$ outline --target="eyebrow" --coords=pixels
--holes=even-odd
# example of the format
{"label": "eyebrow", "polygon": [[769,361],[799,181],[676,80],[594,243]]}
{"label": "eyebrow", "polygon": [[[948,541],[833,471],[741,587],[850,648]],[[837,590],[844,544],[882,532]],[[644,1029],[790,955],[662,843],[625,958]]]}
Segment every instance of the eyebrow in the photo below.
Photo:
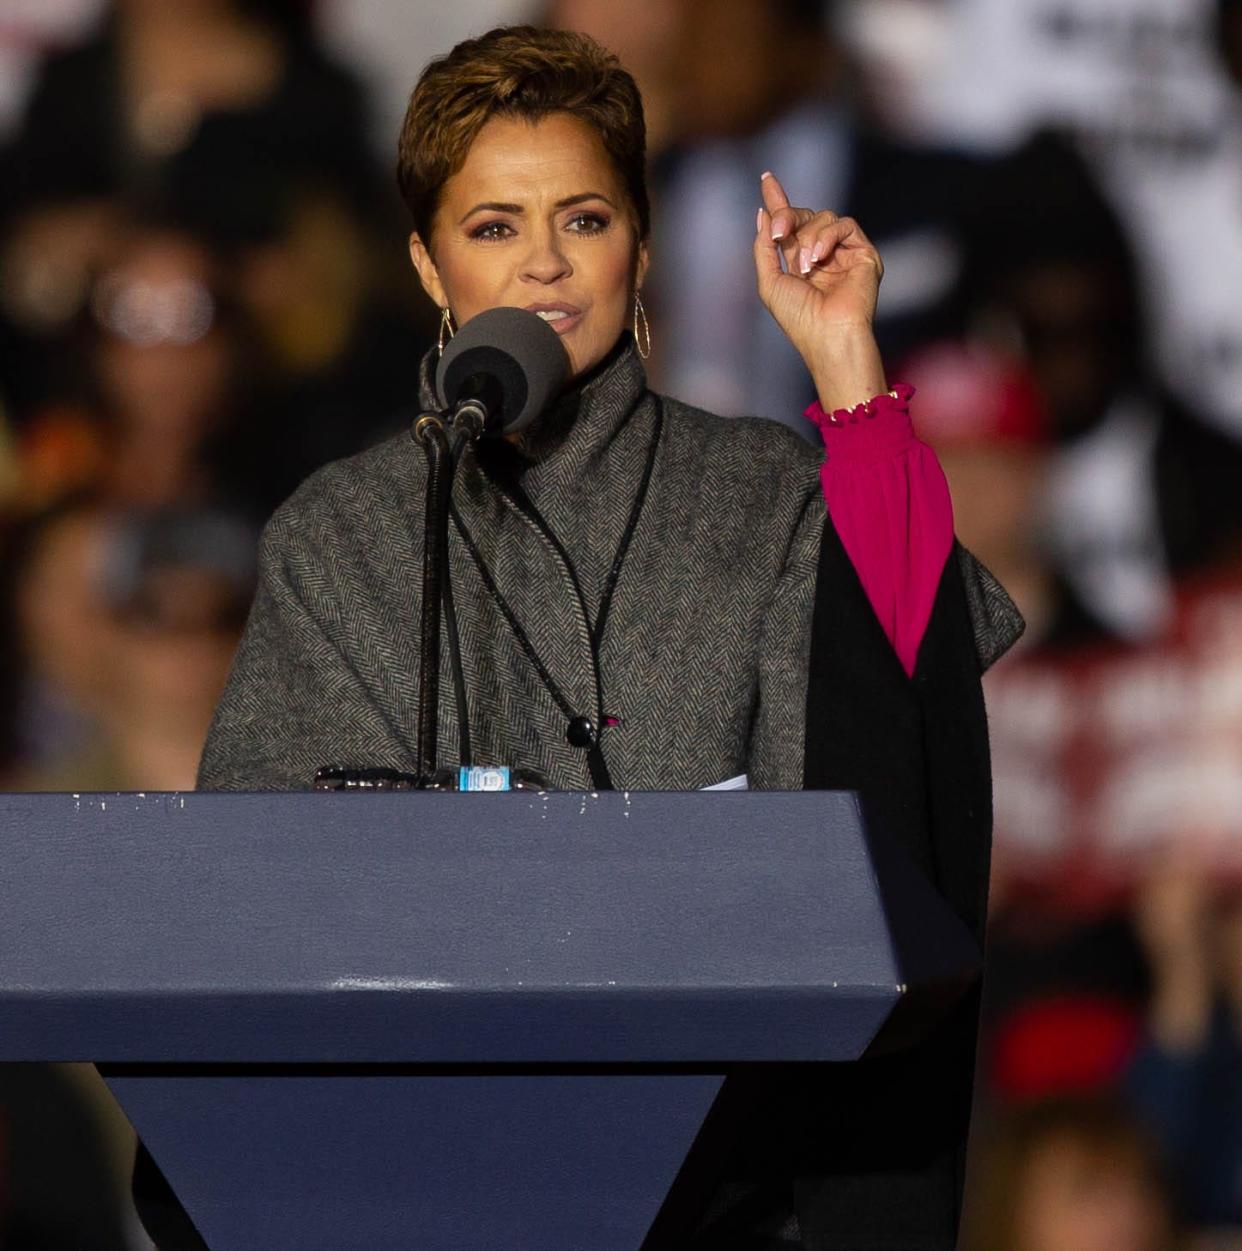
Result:
{"label": "eyebrow", "polygon": [[[476,213],[482,211],[502,212],[514,215],[521,215],[525,212],[521,205],[514,203],[490,201],[476,204],[460,219],[459,224],[463,223]],[[616,207],[608,197],[599,192],[586,192],[561,199],[555,203],[554,208],[561,209],[592,200],[601,200],[615,211]]]}

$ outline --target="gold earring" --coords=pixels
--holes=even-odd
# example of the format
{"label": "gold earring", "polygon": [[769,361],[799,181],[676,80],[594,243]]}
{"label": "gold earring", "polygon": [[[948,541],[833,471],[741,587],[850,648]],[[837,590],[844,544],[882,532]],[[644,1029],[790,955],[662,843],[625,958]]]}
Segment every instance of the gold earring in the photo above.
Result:
{"label": "gold earring", "polygon": [[451,339],[455,334],[456,330],[450,308],[446,305],[442,310],[439,328],[438,345],[438,353],[442,356],[446,343],[446,338]]}
{"label": "gold earring", "polygon": [[[649,323],[638,291],[636,289],[633,324],[633,334],[640,357],[644,360],[649,358],[651,351],[651,340]],[[641,322],[641,337],[640,334],[640,320]]]}

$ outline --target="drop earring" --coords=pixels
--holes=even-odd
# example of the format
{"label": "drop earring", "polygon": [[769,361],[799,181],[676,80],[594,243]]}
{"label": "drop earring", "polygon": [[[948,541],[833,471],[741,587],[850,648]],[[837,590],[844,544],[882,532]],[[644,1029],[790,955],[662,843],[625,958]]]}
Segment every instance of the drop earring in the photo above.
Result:
{"label": "drop earring", "polygon": [[447,341],[455,335],[456,329],[451,311],[447,305],[442,309],[439,329],[438,346],[438,354],[442,356]]}
{"label": "drop earring", "polygon": [[633,334],[640,357],[644,360],[649,358],[651,351],[651,344],[650,327],[639,292],[635,290],[635,298],[633,324]]}

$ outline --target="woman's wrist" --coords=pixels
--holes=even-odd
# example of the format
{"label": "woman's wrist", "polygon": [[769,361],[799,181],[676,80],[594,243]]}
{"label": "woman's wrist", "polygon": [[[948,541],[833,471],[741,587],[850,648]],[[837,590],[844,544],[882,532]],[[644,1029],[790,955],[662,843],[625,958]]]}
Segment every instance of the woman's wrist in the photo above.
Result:
{"label": "woman's wrist", "polygon": [[803,355],[812,376],[820,404],[826,414],[838,409],[851,409],[889,391],[878,346],[868,326],[833,336],[832,342],[817,346],[815,352]]}

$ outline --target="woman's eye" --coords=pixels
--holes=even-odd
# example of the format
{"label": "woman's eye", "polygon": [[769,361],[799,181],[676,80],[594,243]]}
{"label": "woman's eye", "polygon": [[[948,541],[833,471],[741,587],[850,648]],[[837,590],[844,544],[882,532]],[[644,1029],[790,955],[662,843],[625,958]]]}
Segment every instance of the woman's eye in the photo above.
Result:
{"label": "woman's eye", "polygon": [[567,226],[575,233],[580,233],[584,234],[597,233],[605,228],[608,223],[606,219],[595,213],[585,212],[576,214],[568,221]]}
{"label": "woman's eye", "polygon": [[504,222],[495,221],[483,224],[472,231],[472,238],[488,241],[498,240],[507,237],[512,229]]}

